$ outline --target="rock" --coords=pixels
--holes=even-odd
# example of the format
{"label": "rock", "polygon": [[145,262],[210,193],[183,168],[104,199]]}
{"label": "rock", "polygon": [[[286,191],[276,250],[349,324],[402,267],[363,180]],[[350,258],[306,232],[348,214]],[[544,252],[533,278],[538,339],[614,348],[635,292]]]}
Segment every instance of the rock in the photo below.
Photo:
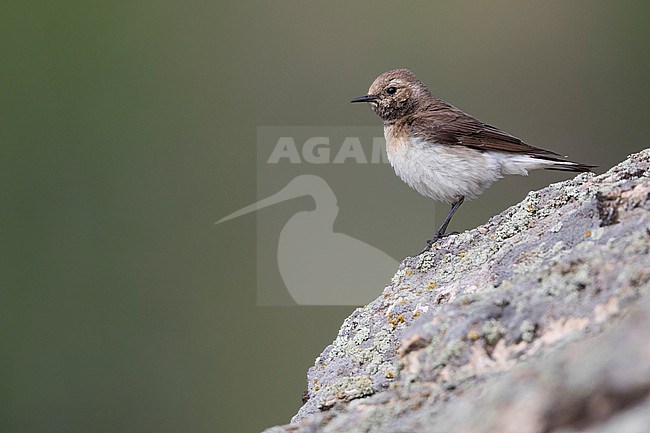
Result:
{"label": "rock", "polygon": [[438,241],[433,251],[405,259],[381,296],[346,319],[333,343],[324,350],[308,373],[308,399],[289,425],[270,428],[266,432],[557,432],[645,432],[650,424],[650,300],[650,286],[650,149],[646,149],[601,175],[585,174],[528,194],[523,201],[491,219],[482,227]]}

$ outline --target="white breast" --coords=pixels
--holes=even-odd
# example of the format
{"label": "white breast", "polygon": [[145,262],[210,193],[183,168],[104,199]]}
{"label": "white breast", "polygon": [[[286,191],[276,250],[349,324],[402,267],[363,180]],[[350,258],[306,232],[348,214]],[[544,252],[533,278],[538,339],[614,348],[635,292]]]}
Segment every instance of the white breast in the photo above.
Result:
{"label": "white breast", "polygon": [[481,151],[458,145],[446,145],[415,139],[388,139],[391,135],[385,130],[388,158],[397,175],[411,187],[423,195],[432,199],[449,203],[457,201],[461,196],[471,199],[479,195],[495,181],[505,174],[514,174],[527,175],[529,169],[540,168],[547,165],[541,160],[522,155],[514,155],[502,152]]}

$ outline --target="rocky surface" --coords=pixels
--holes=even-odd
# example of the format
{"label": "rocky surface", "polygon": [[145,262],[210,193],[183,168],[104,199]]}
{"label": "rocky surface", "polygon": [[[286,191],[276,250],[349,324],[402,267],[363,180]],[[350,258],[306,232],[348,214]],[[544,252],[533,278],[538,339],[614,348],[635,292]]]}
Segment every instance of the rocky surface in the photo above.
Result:
{"label": "rocky surface", "polygon": [[405,260],[381,296],[346,319],[335,341],[324,350],[308,373],[308,399],[289,425],[270,428],[266,433],[295,432],[610,432],[647,432],[650,425],[650,296],[645,296],[650,290],[650,148],[598,176],[588,173],[531,193],[521,202],[476,229],[440,240],[432,251]]}

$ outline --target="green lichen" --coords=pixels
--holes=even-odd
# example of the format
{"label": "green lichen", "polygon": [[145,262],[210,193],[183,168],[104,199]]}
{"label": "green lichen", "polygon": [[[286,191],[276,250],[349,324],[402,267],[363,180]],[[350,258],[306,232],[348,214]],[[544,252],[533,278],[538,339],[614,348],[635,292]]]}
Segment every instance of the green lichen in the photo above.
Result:
{"label": "green lichen", "polygon": [[372,395],[375,391],[373,385],[372,378],[368,375],[361,375],[363,376],[349,377],[345,377],[340,379],[330,387],[333,395],[338,399],[348,401],[366,396]]}
{"label": "green lichen", "polygon": [[519,327],[521,340],[531,343],[535,337],[536,325],[531,322],[527,320],[524,320]]}
{"label": "green lichen", "polygon": [[482,330],[485,341],[490,345],[493,346],[502,338],[504,332],[501,325],[499,321],[495,319],[491,319],[482,325]]}

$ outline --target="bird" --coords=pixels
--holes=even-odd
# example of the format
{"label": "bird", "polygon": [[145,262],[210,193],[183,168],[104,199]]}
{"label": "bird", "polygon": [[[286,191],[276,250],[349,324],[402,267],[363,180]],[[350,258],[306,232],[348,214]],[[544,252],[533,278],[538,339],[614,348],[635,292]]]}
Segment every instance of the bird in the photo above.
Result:
{"label": "bird", "polygon": [[422,195],[452,205],[450,210],[439,229],[428,242],[423,252],[431,249],[433,244],[447,235],[446,230],[453,216],[465,200],[474,199],[488,188],[498,179],[508,175],[528,175],[529,170],[544,169],[574,172],[591,172],[595,166],[570,161],[561,155],[552,151],[531,146],[515,136],[480,121],[449,103],[432,95],[428,88],[411,70],[402,68],[387,71],[375,78],[366,95],[351,99],[352,103],[366,102],[383,122],[387,157],[396,174],[407,184]]}

